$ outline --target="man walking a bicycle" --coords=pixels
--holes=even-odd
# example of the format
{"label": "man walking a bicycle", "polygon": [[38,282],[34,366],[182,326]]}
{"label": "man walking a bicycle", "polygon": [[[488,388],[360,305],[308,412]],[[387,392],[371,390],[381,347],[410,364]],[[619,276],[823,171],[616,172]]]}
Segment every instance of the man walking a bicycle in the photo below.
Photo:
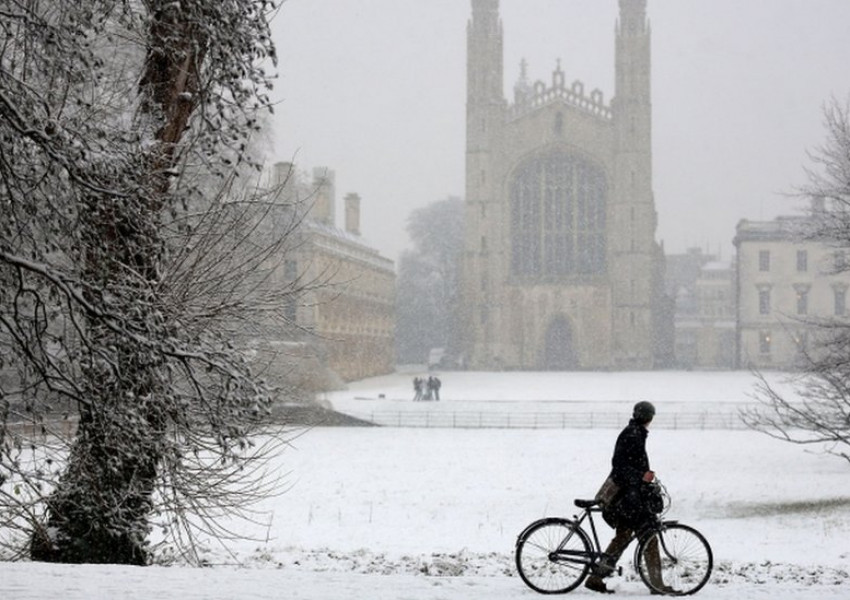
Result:
{"label": "man walking a bicycle", "polygon": [[[641,401],[634,406],[631,420],[618,436],[612,458],[612,469],[608,480],[603,488],[609,497],[599,498],[604,506],[603,517],[617,532],[605,551],[606,556],[601,560],[584,584],[588,589],[602,593],[613,593],[602,579],[614,573],[617,562],[636,534],[654,521],[661,507],[652,505],[657,503],[650,485],[655,480],[655,474],[650,468],[646,447],[649,426],[655,415],[655,406],[648,401]],[[676,591],[663,583],[659,551],[656,544],[647,550],[647,569],[653,588],[663,593],[671,593]]]}
{"label": "man walking a bicycle", "polygon": [[[618,437],[613,456],[611,474],[594,499],[574,499],[574,505],[583,511],[571,519],[561,516],[546,516],[531,523],[517,536],[514,559],[522,581],[535,591],[545,594],[567,593],[585,582],[586,587],[596,592],[611,593],[602,579],[614,573],[618,559],[632,540],[637,539],[634,567],[642,582],[656,595],[693,595],[709,581],[713,565],[713,555],[709,544],[702,534],[694,528],[674,520],[661,520],[670,499],[650,468],[645,446],[648,426],[655,414],[655,408],[648,401],[635,404],[631,421]],[[600,513],[617,532],[606,550],[602,550],[593,516]]]}

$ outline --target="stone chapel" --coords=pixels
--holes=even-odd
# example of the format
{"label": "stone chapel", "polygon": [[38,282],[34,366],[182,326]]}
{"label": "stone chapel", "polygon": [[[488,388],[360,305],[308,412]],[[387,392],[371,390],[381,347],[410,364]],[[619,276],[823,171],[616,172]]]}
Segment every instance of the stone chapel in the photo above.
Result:
{"label": "stone chapel", "polygon": [[615,94],[609,104],[599,89],[587,91],[581,81],[569,82],[559,63],[548,81],[529,82],[524,63],[510,101],[504,96],[503,33],[498,0],[472,0],[472,16],[468,26],[465,244],[461,300],[465,365],[473,369],[515,369],[519,370],[648,369],[658,367],[662,337],[663,250],[655,239],[657,219],[653,196],[651,134],[650,30],[647,18],[647,0],[620,0],[616,36]]}

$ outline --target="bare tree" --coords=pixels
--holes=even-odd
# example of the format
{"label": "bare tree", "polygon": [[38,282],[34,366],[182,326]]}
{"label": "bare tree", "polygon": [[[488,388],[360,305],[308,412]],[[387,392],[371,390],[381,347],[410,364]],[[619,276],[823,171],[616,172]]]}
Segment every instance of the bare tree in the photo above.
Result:
{"label": "bare tree", "polygon": [[[758,394],[762,407],[744,413],[744,419],[749,425],[780,439],[799,444],[825,447],[827,452],[841,457],[850,462],[850,322],[845,316],[832,318],[808,319],[807,323],[816,331],[816,346],[804,354],[804,370],[793,381],[793,391],[783,391],[770,384],[763,375],[759,375]],[[801,192],[812,201],[812,209],[808,225],[800,236],[829,244],[841,252],[850,249],[850,101],[831,100],[824,111],[827,136],[824,144],[811,153],[812,166],[807,169],[809,183]],[[848,272],[850,265],[838,262],[835,272]]]}
{"label": "bare tree", "polygon": [[[0,0],[0,413],[0,546],[6,554],[50,561],[145,564],[151,560],[154,527],[161,547],[197,560],[196,536],[229,537],[220,517],[251,516],[251,505],[275,490],[268,460],[285,440],[267,429],[274,391],[259,378],[231,333],[242,323],[281,319],[276,308],[299,289],[273,277],[300,212],[280,202],[274,192],[253,192],[245,175],[260,166],[251,159],[252,138],[270,107],[268,66],[276,59],[267,24],[276,4],[268,0],[84,0],[77,2]],[[270,231],[260,225],[273,216],[278,225]]]}
{"label": "bare tree", "polygon": [[450,355],[455,356],[462,345],[457,336],[459,329],[456,311],[459,289],[459,273],[463,242],[463,202],[460,198],[450,197],[416,210],[409,216],[407,229],[414,244],[414,250],[405,252],[400,260],[397,305],[398,320],[397,343],[398,353],[404,362],[422,362],[432,347],[444,347]]}

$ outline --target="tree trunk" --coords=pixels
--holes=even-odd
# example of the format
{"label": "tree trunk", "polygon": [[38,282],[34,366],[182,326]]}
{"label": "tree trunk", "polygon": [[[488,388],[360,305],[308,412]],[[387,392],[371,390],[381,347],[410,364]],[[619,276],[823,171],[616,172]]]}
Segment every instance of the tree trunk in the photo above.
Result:
{"label": "tree trunk", "polygon": [[[30,554],[34,560],[69,563],[115,563],[141,565],[147,562],[146,542],[162,444],[166,429],[163,404],[168,381],[163,359],[123,332],[117,332],[96,315],[90,315],[86,329],[87,345],[93,349],[84,372],[88,390],[88,403],[80,407],[79,429],[71,449],[67,467],[55,492],[49,498],[46,530],[36,533]],[[122,200],[94,198],[79,230],[86,239],[85,278],[97,292],[87,292],[91,303],[121,315],[124,328],[155,340],[161,334],[163,317],[154,290],[158,263],[162,254],[156,211],[145,210],[151,199],[133,198]]]}
{"label": "tree trunk", "polygon": [[[32,543],[32,560],[68,563],[107,563],[144,565],[148,562],[147,539],[149,528],[148,520],[159,458],[155,450],[157,433],[148,428],[134,430],[126,428],[126,423],[104,421],[113,417],[102,411],[85,411],[80,420],[80,426],[67,469],[59,487],[49,500],[49,514],[46,530],[37,532]],[[138,452],[130,452],[131,446],[136,446]]]}

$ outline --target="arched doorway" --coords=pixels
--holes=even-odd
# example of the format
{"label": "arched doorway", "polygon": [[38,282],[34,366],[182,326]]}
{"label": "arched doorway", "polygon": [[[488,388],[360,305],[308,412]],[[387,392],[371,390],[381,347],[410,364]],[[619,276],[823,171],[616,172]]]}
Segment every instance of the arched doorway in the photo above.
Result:
{"label": "arched doorway", "polygon": [[578,356],[574,342],[573,330],[568,319],[562,316],[558,316],[551,321],[546,331],[543,358],[543,368],[547,370],[573,370],[579,368]]}

